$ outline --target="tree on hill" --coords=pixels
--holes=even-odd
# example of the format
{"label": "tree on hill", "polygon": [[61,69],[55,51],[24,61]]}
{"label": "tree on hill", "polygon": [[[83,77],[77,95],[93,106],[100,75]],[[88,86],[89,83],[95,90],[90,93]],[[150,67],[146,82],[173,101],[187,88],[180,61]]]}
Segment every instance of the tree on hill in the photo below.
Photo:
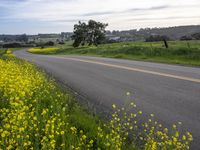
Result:
{"label": "tree on hill", "polygon": [[106,34],[105,28],[109,25],[107,24],[106,24],[94,21],[95,20],[89,20],[88,23],[89,24],[83,23],[79,21],[79,23],[74,25],[74,32],[72,36],[72,38],[74,41],[73,46],[75,47],[79,47],[80,45],[84,46],[86,44],[90,45],[94,45],[97,46],[99,44],[103,43],[103,42],[105,39],[105,32]]}

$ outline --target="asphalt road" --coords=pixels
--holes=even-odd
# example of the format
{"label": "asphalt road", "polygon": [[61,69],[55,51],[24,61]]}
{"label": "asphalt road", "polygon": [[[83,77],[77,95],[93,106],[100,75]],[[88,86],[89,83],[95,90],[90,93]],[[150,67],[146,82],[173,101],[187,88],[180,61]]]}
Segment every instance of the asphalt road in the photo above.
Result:
{"label": "asphalt road", "polygon": [[142,110],[146,114],[154,113],[157,119],[167,127],[175,122],[181,121],[183,124],[183,129],[188,129],[194,135],[194,141],[192,145],[192,149],[200,149],[200,68],[154,63],[134,61],[114,59],[78,56],[51,56],[30,54],[24,51],[15,51],[15,56],[32,61],[46,70],[61,81],[86,98],[96,106],[97,110],[101,109],[105,111],[110,108],[111,104],[123,105],[128,99],[126,95],[127,91],[131,93],[131,99],[137,104],[138,108]]}

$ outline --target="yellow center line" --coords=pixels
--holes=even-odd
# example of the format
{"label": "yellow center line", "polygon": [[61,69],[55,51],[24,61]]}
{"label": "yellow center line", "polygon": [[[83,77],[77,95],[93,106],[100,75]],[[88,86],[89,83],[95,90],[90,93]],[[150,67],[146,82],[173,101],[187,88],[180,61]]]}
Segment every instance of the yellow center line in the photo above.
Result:
{"label": "yellow center line", "polygon": [[123,69],[133,71],[145,73],[150,74],[162,76],[167,77],[173,78],[181,80],[189,81],[193,82],[200,83],[200,79],[192,78],[183,76],[173,75],[171,74],[158,72],[152,71],[141,69],[129,67],[118,65],[110,64],[96,61],[86,60],[76,58],[62,57],[58,57],[54,56],[52,57],[59,58],[70,60],[82,62],[96,64],[109,67]]}

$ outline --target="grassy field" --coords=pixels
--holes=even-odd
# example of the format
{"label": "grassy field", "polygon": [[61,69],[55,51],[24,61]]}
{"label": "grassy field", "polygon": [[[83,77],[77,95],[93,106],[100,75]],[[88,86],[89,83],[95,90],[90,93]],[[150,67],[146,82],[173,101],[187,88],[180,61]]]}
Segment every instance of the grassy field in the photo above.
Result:
{"label": "grassy field", "polygon": [[[105,44],[100,45],[97,47],[94,46],[90,47],[86,47],[88,46],[77,48],[73,48],[71,45],[67,44],[63,46],[56,46],[60,49],[58,50],[53,52],[53,54],[68,54],[83,55],[98,56],[105,57],[118,58],[125,59],[138,60],[149,61],[167,63],[178,64],[189,65],[193,65],[200,66],[200,41],[170,41],[169,43],[168,41],[169,47],[167,50],[164,46],[164,42],[127,42],[123,43]],[[52,52],[48,50],[42,50],[42,49],[36,53],[48,54],[52,54]]]}
{"label": "grassy field", "polygon": [[[79,105],[73,97],[70,92],[64,91],[56,83],[53,79],[48,76],[42,71],[29,62],[12,57],[5,56],[0,58],[0,141],[0,149],[67,149],[71,150],[102,149],[115,150],[126,149],[141,149],[150,150],[154,149],[183,150],[189,149],[190,142],[192,141],[192,136],[188,131],[184,135],[179,133],[179,129],[181,128],[181,123],[174,124],[170,129],[165,128],[155,120],[153,114],[149,115],[149,119],[141,124],[140,120],[144,117],[142,111],[137,109],[135,104],[133,102],[120,108],[113,104],[113,112],[109,120],[104,121],[89,113]],[[130,96],[128,92],[126,96]]]}

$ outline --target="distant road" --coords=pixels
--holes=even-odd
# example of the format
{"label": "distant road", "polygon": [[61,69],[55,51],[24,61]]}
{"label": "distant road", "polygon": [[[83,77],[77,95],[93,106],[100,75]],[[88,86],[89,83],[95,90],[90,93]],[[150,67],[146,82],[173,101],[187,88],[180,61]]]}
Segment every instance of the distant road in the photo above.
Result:
{"label": "distant road", "polygon": [[105,112],[113,103],[121,105],[127,100],[126,92],[130,92],[139,109],[143,110],[143,112],[148,114],[153,113],[155,114],[157,119],[165,125],[168,126],[173,123],[179,121],[183,122],[183,128],[190,129],[190,130],[194,136],[194,142],[191,148],[196,150],[200,149],[200,68],[187,67],[175,65],[171,65],[136,61],[93,57],[75,56],[57,56],[37,55],[28,53],[24,50],[20,51],[16,51],[15,55],[20,58],[35,62],[38,65],[46,70],[61,81],[86,98],[92,103],[99,106],[96,107],[98,111],[101,107]]}

